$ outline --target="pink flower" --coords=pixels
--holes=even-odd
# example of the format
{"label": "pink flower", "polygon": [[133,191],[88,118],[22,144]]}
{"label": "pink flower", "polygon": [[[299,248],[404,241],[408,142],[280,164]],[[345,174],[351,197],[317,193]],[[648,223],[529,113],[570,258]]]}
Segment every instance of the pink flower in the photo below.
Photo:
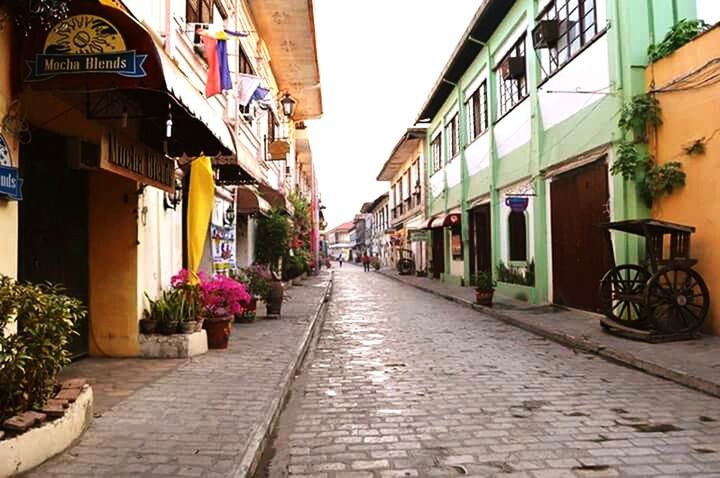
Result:
{"label": "pink flower", "polygon": [[202,281],[200,287],[202,304],[206,311],[214,316],[219,316],[229,314],[238,314],[242,312],[244,307],[249,305],[252,299],[244,285],[234,280],[223,275],[218,275],[213,276],[208,280]]}

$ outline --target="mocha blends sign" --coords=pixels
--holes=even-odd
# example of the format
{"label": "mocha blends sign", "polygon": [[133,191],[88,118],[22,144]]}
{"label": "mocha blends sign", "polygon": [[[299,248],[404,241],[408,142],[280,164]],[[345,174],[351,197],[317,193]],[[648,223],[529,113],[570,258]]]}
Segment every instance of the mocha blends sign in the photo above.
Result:
{"label": "mocha blends sign", "polygon": [[43,52],[35,55],[35,59],[27,62],[30,69],[27,81],[41,81],[61,75],[98,73],[103,74],[113,74],[133,78],[141,78],[146,76],[143,64],[147,58],[147,54],[138,54],[133,50],[127,50],[124,39],[116,27],[106,20],[96,15],[83,14],[72,16],[56,25],[49,33],[45,41]]}
{"label": "mocha blends sign", "polygon": [[113,134],[108,134],[103,140],[101,158],[101,168],[136,181],[170,192],[174,191],[175,179],[175,168],[174,161],[157,152],[136,143],[126,141]]}

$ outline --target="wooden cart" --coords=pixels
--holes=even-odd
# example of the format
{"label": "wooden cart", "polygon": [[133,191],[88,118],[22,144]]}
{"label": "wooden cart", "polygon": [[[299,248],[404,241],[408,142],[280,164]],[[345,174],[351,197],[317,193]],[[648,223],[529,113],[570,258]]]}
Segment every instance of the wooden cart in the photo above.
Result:
{"label": "wooden cart", "polygon": [[399,249],[399,259],[397,263],[397,269],[400,275],[409,275],[414,273],[415,269],[415,265],[413,252],[408,249]]}
{"label": "wooden cart", "polygon": [[[602,278],[599,289],[602,307],[605,315],[602,319],[602,325],[607,331],[630,338],[655,342],[693,338],[708,314],[710,299],[708,289],[701,275],[693,269],[698,261],[690,257],[690,236],[695,231],[694,227],[647,219],[615,222],[602,224],[614,266]],[[646,262],[641,265],[629,264],[615,265],[611,230],[645,237]]]}

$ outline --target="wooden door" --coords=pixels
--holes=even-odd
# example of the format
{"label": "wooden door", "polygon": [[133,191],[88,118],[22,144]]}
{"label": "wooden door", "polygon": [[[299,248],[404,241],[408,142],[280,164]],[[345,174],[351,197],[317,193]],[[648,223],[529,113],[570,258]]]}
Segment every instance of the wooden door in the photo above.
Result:
{"label": "wooden door", "polygon": [[[67,168],[66,141],[64,137],[33,130],[33,141],[21,149],[21,169],[23,178],[24,200],[20,202],[19,215],[19,280],[37,283],[47,281],[62,285],[68,295],[78,298],[87,306],[89,281],[88,258],[88,188],[87,173]],[[77,326],[78,334],[71,343],[71,351],[74,358],[88,353],[88,319]]]}
{"label": "wooden door", "polygon": [[490,208],[489,203],[478,207],[472,211],[470,216],[471,220],[470,224],[471,228],[470,234],[471,238],[471,252],[470,256],[471,262],[471,270],[474,274],[483,271],[492,271],[491,246],[491,229]]}
{"label": "wooden door", "polygon": [[444,229],[442,228],[432,229],[432,262],[433,266],[432,269],[433,277],[439,279],[445,271],[445,264],[444,257],[445,259],[444,234]]}
{"label": "wooden door", "polygon": [[557,177],[551,184],[552,269],[553,283],[553,299],[556,304],[592,311],[600,311],[598,292],[600,280],[610,267],[610,258],[599,224],[609,221],[608,203],[609,195],[607,165],[603,162],[597,162]]}

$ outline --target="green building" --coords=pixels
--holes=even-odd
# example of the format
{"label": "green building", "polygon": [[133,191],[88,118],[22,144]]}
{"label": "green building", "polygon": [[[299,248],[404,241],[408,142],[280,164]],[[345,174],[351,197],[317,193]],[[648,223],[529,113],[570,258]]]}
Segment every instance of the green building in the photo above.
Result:
{"label": "green building", "polygon": [[[648,212],[633,183],[609,173],[622,133],[617,124],[622,104],[645,90],[644,75],[649,44],[659,42],[677,21],[696,17],[696,0],[487,0],[482,3],[433,88],[416,121],[429,124],[427,136],[427,216],[434,227],[429,235],[430,273],[447,282],[470,285],[474,272],[492,269],[500,293],[536,303],[550,302],[596,311],[598,282],[610,266],[610,256],[597,224],[603,222],[648,216]],[[618,235],[615,242],[618,262],[639,258],[639,243]]]}

